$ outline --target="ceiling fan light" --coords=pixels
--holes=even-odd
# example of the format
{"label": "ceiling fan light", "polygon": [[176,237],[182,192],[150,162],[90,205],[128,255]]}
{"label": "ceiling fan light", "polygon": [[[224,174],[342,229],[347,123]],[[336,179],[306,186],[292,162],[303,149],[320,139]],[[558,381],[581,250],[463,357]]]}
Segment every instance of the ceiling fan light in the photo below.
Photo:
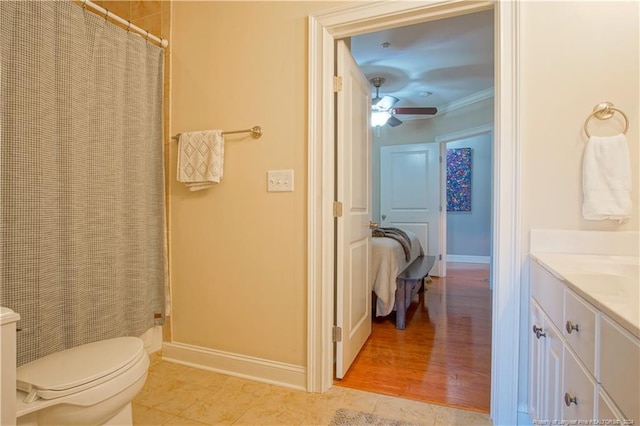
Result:
{"label": "ceiling fan light", "polygon": [[376,103],[375,107],[379,109],[380,110],[386,110],[390,108],[396,103],[400,100],[399,99],[395,97],[387,95],[380,100]]}
{"label": "ceiling fan light", "polygon": [[374,127],[379,127],[385,125],[391,116],[390,112],[384,111],[373,111],[371,117],[371,125]]}

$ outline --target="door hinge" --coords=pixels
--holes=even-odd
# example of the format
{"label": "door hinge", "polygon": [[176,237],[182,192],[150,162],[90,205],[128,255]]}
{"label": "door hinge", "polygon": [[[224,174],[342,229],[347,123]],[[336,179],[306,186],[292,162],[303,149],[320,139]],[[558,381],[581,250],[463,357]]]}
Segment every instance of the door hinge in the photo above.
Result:
{"label": "door hinge", "polygon": [[443,211],[443,207],[441,206],[439,206],[439,212],[442,212]]}
{"label": "door hinge", "polygon": [[338,76],[334,76],[333,79],[333,90],[334,92],[338,92],[342,91],[343,83],[343,81],[342,77]]}
{"label": "door hinge", "polygon": [[443,161],[443,157],[441,156],[439,156],[439,163],[442,163]]}
{"label": "door hinge", "polygon": [[342,340],[342,328],[337,326],[333,326],[332,331],[332,341],[335,342],[341,342]]}
{"label": "door hinge", "polygon": [[338,201],[334,201],[333,204],[333,217],[335,218],[342,217],[343,211],[343,207],[342,203]]}
{"label": "door hinge", "polygon": [[442,260],[442,256],[441,253],[438,257],[438,260]]}

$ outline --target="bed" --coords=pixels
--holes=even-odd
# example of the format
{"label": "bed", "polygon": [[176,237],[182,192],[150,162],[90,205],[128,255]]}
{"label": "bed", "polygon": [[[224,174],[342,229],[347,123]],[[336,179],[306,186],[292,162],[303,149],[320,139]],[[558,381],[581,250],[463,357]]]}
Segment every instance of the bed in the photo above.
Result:
{"label": "bed", "polygon": [[409,265],[420,256],[424,254],[418,236],[410,231],[405,231],[411,242],[411,246],[409,250],[409,259],[405,254],[405,250],[402,244],[395,239],[386,237],[372,237],[372,265],[373,287],[372,289],[376,296],[376,302],[375,313],[377,317],[389,315],[396,308],[396,300],[397,278],[405,269]]}

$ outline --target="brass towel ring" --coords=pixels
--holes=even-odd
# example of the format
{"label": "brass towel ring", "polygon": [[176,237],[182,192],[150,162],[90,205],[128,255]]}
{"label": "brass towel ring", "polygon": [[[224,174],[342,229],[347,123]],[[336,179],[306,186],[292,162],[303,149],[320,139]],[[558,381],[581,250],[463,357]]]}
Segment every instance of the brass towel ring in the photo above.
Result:
{"label": "brass towel ring", "polygon": [[626,136],[629,126],[629,122],[628,118],[625,113],[621,110],[617,108],[610,102],[605,102],[598,104],[594,107],[593,112],[589,114],[584,124],[584,131],[587,137],[592,137],[588,130],[588,124],[592,117],[602,120],[611,118],[614,114],[616,112],[620,113],[624,119],[625,124],[623,132]]}

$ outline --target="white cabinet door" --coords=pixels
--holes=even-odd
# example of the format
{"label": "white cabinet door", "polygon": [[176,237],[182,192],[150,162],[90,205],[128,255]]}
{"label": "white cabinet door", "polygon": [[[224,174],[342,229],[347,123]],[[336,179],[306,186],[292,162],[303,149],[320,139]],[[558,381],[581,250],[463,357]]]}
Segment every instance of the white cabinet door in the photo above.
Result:
{"label": "white cabinet door", "polygon": [[539,334],[542,332],[544,326],[541,309],[532,299],[531,303],[530,326],[530,337],[529,341],[530,345],[529,360],[529,411],[532,419],[537,420],[544,419],[542,403],[542,384],[543,382],[542,373],[544,369],[543,357],[544,341]]}
{"label": "white cabinet door", "polygon": [[530,414],[534,420],[560,419],[562,414],[563,364],[563,343],[559,333],[550,320],[536,302],[531,300],[531,325],[529,378],[530,382],[529,393],[529,408]]}
{"label": "white cabinet door", "polygon": [[542,394],[544,399],[544,415],[543,419],[560,419],[562,414],[562,405],[563,399],[562,395],[564,371],[563,356],[563,342],[561,339],[561,334],[550,324],[550,320],[547,317],[545,323],[544,366],[544,374]]}

